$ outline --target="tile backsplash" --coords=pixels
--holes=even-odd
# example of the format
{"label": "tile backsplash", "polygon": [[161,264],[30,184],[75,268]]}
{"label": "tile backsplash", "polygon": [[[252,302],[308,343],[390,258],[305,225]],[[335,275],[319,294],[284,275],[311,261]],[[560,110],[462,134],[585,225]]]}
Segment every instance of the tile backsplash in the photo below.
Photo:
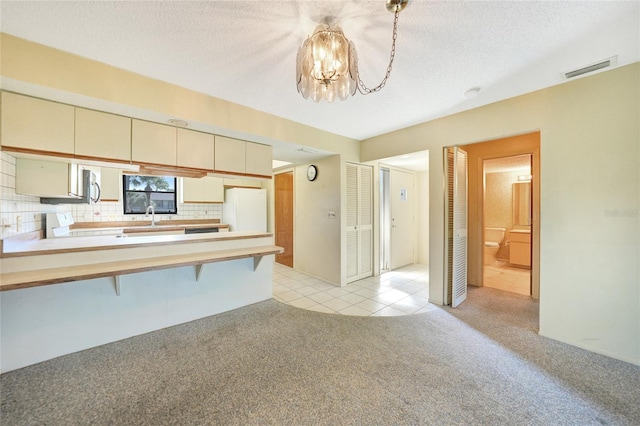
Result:
{"label": "tile backsplash", "polygon": [[15,194],[15,174],[16,162],[15,158],[9,155],[4,152],[0,152],[0,214],[1,232],[0,237],[4,238],[19,234],[30,232],[43,229],[43,221],[46,213],[64,211],[63,206],[47,205],[40,204],[39,198],[34,196]]}
{"label": "tile backsplash", "polygon": [[[47,213],[71,211],[76,222],[127,221],[146,220],[143,215],[123,215],[123,202],[100,202],[96,204],[82,204],[54,205],[40,204],[40,197],[16,194],[15,189],[15,177],[16,159],[4,152],[0,152],[0,221],[1,231],[0,238],[4,238],[34,231],[45,229],[44,221]],[[156,220],[211,219],[222,219],[222,204],[178,204],[178,215],[156,215]]]}
{"label": "tile backsplash", "polygon": [[[76,222],[135,221],[150,220],[150,217],[145,218],[144,214],[124,215],[123,202],[116,202],[102,201],[96,204],[84,204],[66,205],[64,210],[71,211]],[[156,221],[165,220],[204,219],[222,219],[222,204],[186,204],[178,203],[178,215],[172,215],[156,214]]]}

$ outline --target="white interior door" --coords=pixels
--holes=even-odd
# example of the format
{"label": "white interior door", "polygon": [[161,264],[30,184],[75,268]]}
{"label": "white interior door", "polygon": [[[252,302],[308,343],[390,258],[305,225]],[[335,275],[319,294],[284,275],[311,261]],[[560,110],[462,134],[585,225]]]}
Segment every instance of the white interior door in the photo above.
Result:
{"label": "white interior door", "polygon": [[347,194],[347,212],[346,229],[347,251],[347,273],[346,277],[347,283],[371,276],[373,271],[373,167],[347,163],[346,168]]}
{"label": "white interior door", "polygon": [[467,297],[467,187],[468,180],[467,163],[467,152],[457,147],[452,148],[453,155],[448,158],[453,161],[452,167],[449,167],[449,173],[452,173],[452,188],[449,188],[449,193],[452,198],[453,203],[449,205],[451,209],[452,221],[452,243],[451,248],[452,252],[451,261],[451,288],[452,292],[451,305],[455,307],[462,303]]}
{"label": "white interior door", "polygon": [[390,174],[391,227],[391,269],[395,269],[410,264],[414,263],[414,204],[415,200],[414,183],[414,177],[412,173],[391,169]]}

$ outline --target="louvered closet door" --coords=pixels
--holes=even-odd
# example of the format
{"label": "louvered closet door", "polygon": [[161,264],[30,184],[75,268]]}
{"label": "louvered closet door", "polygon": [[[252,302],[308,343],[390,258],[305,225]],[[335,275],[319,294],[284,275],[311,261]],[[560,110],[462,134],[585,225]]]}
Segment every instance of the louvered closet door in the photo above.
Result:
{"label": "louvered closet door", "polygon": [[368,166],[359,166],[359,186],[360,190],[359,217],[359,245],[360,249],[359,264],[359,279],[372,276],[373,266],[373,172],[373,168]]}
{"label": "louvered closet door", "polygon": [[372,272],[373,240],[372,230],[373,220],[373,167],[347,163],[346,167],[347,193],[347,208],[346,229],[347,251],[347,283],[371,276]]}
{"label": "louvered closet door", "polygon": [[452,307],[455,307],[462,303],[467,298],[467,178],[467,153],[459,148],[453,147],[453,209],[452,213],[453,217],[452,260]]}

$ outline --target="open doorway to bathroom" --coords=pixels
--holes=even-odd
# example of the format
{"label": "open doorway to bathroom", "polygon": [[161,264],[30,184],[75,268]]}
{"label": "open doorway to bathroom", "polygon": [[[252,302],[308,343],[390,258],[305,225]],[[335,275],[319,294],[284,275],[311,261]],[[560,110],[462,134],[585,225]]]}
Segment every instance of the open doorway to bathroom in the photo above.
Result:
{"label": "open doorway to bathroom", "polygon": [[532,295],[531,276],[532,254],[531,234],[532,216],[532,193],[531,189],[532,171],[532,154],[523,154],[482,160],[483,172],[483,238],[484,245],[483,254],[483,285],[489,287],[525,295]]}

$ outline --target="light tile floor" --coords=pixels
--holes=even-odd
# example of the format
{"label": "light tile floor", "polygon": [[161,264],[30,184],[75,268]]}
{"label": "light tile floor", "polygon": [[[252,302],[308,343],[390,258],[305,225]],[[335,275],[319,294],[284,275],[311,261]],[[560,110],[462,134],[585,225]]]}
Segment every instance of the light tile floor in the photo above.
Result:
{"label": "light tile floor", "polygon": [[526,269],[509,266],[508,263],[498,261],[493,265],[484,265],[484,286],[525,295],[530,295],[530,270]]}
{"label": "light tile floor", "polygon": [[273,275],[273,294],[275,299],[286,304],[305,309],[322,312],[356,316],[400,316],[426,312],[436,309],[428,300],[429,277],[427,268],[423,265],[412,265],[374,277],[367,278],[341,287],[304,274],[282,265],[275,263]]}

